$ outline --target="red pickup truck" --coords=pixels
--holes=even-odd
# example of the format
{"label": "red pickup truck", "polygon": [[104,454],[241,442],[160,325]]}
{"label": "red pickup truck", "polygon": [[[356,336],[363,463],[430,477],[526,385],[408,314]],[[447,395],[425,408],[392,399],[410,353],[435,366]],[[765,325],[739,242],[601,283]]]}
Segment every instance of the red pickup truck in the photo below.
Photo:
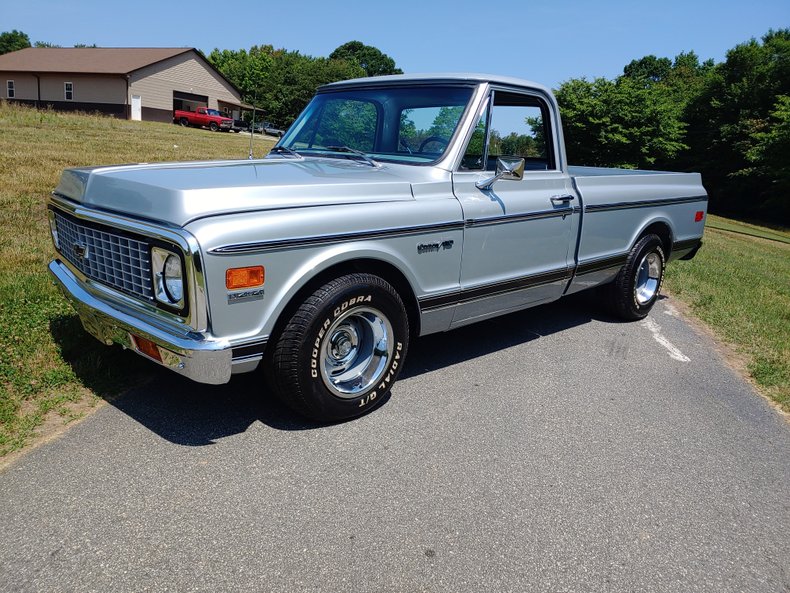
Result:
{"label": "red pickup truck", "polygon": [[218,110],[202,107],[198,107],[196,111],[174,110],[174,121],[185,127],[192,126],[207,127],[213,131],[221,130],[226,132],[230,130],[233,124],[233,119],[223,116]]}

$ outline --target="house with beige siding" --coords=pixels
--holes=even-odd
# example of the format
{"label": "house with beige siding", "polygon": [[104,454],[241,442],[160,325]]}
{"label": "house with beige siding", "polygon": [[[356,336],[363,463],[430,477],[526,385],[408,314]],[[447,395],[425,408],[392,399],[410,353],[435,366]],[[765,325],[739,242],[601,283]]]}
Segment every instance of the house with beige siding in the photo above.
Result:
{"label": "house with beige siding", "polygon": [[194,110],[201,105],[216,109],[235,117],[247,106],[242,102],[239,90],[217,70],[195,48],[27,48],[0,56],[0,98],[60,110],[96,111],[124,119],[172,122],[174,109]]}

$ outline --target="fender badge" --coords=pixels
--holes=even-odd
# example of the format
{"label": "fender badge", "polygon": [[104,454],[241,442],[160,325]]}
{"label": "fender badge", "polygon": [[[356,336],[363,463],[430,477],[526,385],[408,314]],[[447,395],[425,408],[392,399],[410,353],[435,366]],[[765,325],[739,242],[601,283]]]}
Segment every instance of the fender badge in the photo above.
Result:
{"label": "fender badge", "polygon": [[228,293],[227,298],[228,304],[231,304],[256,300],[262,300],[264,297],[264,288],[232,293]]}
{"label": "fender badge", "polygon": [[444,240],[446,241],[423,244],[417,244],[417,250],[418,254],[433,253],[441,251],[450,249],[453,247],[454,241],[452,240]]}

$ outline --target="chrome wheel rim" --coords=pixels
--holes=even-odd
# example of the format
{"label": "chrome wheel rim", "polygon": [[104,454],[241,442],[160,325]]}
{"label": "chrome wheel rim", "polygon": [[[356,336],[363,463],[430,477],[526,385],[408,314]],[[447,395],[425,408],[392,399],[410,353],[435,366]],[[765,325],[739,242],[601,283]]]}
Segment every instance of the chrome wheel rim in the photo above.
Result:
{"label": "chrome wheel rim", "polygon": [[320,351],[320,372],[325,385],[332,393],[342,398],[353,398],[373,387],[383,376],[393,355],[394,347],[393,331],[389,320],[378,310],[371,308],[358,308],[346,312],[336,319],[328,329],[324,336]]}
{"label": "chrome wheel rim", "polygon": [[662,265],[662,261],[660,255],[655,252],[650,252],[644,256],[637,270],[635,285],[635,299],[639,305],[644,305],[654,299],[658,291],[661,277]]}

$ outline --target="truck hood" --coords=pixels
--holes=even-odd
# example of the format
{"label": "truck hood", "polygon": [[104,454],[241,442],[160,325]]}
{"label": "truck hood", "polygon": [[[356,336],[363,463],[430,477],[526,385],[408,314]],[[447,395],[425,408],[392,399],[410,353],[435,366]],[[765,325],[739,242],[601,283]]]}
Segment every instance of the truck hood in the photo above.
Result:
{"label": "truck hood", "polygon": [[64,171],[55,193],[87,206],[181,226],[195,219],[218,214],[314,206],[409,200],[414,199],[410,183],[406,180],[402,165],[375,167],[357,161],[335,158],[310,158],[298,159],[283,157],[260,160],[144,164],[68,169]]}

